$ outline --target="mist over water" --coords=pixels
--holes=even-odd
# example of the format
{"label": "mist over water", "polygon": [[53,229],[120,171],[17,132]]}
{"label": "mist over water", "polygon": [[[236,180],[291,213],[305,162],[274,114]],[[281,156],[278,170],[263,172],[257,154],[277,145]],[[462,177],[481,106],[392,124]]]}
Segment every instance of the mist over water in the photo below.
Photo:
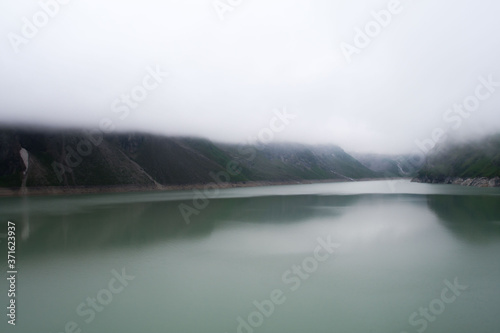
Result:
{"label": "mist over water", "polygon": [[[369,182],[226,189],[187,225],[179,212],[178,204],[191,202],[192,192],[163,192],[9,198],[0,198],[0,221],[15,221],[18,229],[18,318],[16,328],[21,332],[64,332],[67,322],[74,322],[84,332],[249,332],[248,327],[255,332],[415,332],[425,326],[425,332],[493,332],[499,329],[500,269],[498,254],[500,250],[500,190],[491,188],[466,188],[457,186],[416,184],[405,181],[376,181]],[[269,316],[251,314],[258,311],[254,301],[263,305],[275,290],[281,291],[280,304],[275,304]],[[441,302],[443,289],[456,280],[465,290],[445,294],[452,302]],[[120,282],[109,283],[124,271],[129,278],[120,293],[101,291],[119,288]],[[262,317],[261,325],[241,327],[239,317],[247,324]],[[339,245],[330,253],[321,244],[329,242]],[[420,308],[429,308],[430,321],[420,314]],[[87,304],[87,297],[97,299],[96,310]],[[322,262],[314,255],[319,245]],[[301,267],[301,273],[294,273],[294,265]],[[0,287],[4,291],[7,283],[2,280]],[[7,324],[2,320],[0,327],[4,331]],[[408,320],[415,312],[413,324]]]}

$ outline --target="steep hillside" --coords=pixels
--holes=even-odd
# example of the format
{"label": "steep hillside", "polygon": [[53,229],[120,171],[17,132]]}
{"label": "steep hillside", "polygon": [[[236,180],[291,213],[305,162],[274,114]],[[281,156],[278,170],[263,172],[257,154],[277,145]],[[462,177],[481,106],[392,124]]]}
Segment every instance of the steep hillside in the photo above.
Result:
{"label": "steep hillside", "polygon": [[466,185],[489,186],[500,186],[500,160],[500,135],[494,135],[477,141],[465,143],[448,143],[438,146],[430,153],[424,166],[418,173],[414,181],[430,183],[450,183]]}
{"label": "steep hillside", "polygon": [[221,149],[226,152],[234,159],[239,161],[245,170],[244,173],[249,178],[255,180],[267,180],[271,179],[280,181],[287,180],[296,180],[335,179],[356,179],[374,177],[379,175],[364,166],[358,161],[343,151],[340,147],[334,146],[314,146],[294,144],[272,144],[261,148],[252,146],[243,146],[237,147],[229,145],[220,146]]}
{"label": "steep hillside", "polygon": [[[0,186],[20,186],[24,177],[27,186],[52,186],[69,185],[73,186],[82,185],[89,186],[130,184],[147,185],[155,185],[154,181],[135,163],[111,142],[104,140],[96,141],[97,145],[92,143],[93,139],[88,137],[84,132],[75,130],[66,130],[62,131],[25,129],[21,130],[7,129],[9,130],[0,130],[0,160],[2,166],[7,165],[0,170]],[[23,147],[28,153],[28,170],[25,176],[26,166],[20,156],[19,152]]]}
{"label": "steep hillside", "polygon": [[372,154],[364,154],[354,153],[353,156],[365,166],[371,170],[386,177],[410,177],[415,176],[418,170],[410,161],[410,156],[406,155],[394,155]]}
{"label": "steep hillside", "polygon": [[[23,184],[27,187],[54,186],[97,186],[130,185],[145,186],[199,184],[213,182],[217,174],[227,171],[229,167],[236,168],[237,172],[232,173],[226,182],[316,180],[335,179],[357,179],[377,176],[377,174],[364,166],[337,146],[311,146],[292,144],[273,144],[262,147],[248,145],[242,146],[226,144],[215,144],[207,140],[192,138],[176,138],[137,133],[120,134],[116,133],[104,135],[100,132],[88,132],[80,130],[50,130],[2,128],[0,132],[0,187],[19,187]],[[27,158],[25,163],[22,157],[23,153]]]}

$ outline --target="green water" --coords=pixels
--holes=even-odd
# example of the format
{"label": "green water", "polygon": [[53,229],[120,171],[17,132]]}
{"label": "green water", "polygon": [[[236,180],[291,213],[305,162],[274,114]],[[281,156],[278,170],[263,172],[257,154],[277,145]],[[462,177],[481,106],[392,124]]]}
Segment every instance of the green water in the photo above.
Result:
{"label": "green water", "polygon": [[[61,332],[170,332],[174,333],[289,332],[353,332],[455,332],[500,332],[500,190],[441,185],[416,184],[405,181],[374,181],[370,182],[300,185],[223,190],[186,223],[179,210],[179,204],[193,205],[191,191],[31,197],[27,198],[0,198],[0,233],[6,233],[8,220],[15,222],[17,236],[16,327],[7,324],[7,279],[0,281],[0,297],[3,309],[0,332],[44,333]],[[2,250],[0,268],[5,277],[7,269],[7,241],[0,238]]]}

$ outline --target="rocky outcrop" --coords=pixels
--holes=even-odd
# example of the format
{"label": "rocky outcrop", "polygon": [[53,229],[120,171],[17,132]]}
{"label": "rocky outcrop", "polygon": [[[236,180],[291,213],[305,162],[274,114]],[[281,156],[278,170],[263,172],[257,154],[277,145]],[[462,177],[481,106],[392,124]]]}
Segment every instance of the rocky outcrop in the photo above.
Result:
{"label": "rocky outcrop", "polygon": [[441,184],[451,184],[464,186],[483,187],[500,187],[500,177],[489,178],[485,177],[469,178],[452,177],[448,177],[443,179],[432,179],[426,176],[412,178],[412,182],[424,183]]}
{"label": "rocky outcrop", "polygon": [[500,177],[496,177],[491,179],[490,179],[488,184],[490,188],[491,187],[500,187]]}

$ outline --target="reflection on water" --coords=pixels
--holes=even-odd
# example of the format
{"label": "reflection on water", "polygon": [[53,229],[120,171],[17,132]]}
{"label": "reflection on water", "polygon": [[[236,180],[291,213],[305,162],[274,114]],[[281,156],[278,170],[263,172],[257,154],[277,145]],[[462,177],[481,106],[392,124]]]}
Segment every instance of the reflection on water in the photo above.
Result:
{"label": "reflection on water", "polygon": [[[342,184],[321,184],[225,190],[186,225],[178,209],[179,203],[192,204],[192,192],[169,192],[4,198],[0,198],[0,228],[6,230],[6,220],[17,222],[19,267],[19,332],[61,332],[69,319],[78,322],[84,332],[236,332],[237,317],[253,312],[252,302],[269,296],[270,291],[279,288],[288,291],[282,280],[282,273],[311,255],[319,237],[330,237],[341,245],[333,259],[323,263],[297,292],[286,293],[287,300],[256,332],[416,332],[408,321],[410,314],[440,295],[444,279],[458,278],[471,287],[428,328],[427,332],[492,332],[500,329],[500,320],[496,314],[500,299],[498,254],[500,250],[500,194],[498,190],[421,184],[397,181]],[[136,278],[93,323],[87,324],[74,312],[78,304],[104,287],[110,278],[110,271],[123,267]],[[10,332],[11,328],[0,322],[0,331]],[[0,262],[0,269],[5,269],[5,262]]]}
{"label": "reflection on water", "polygon": [[492,241],[500,237],[500,199],[496,196],[459,196],[441,195],[439,196],[427,196],[427,202],[429,207],[439,218],[440,222],[456,235],[467,241],[482,243],[480,242]]}
{"label": "reflection on water", "polygon": [[[264,224],[286,224],[304,221],[316,217],[327,216],[332,218],[341,214],[344,208],[352,205],[361,198],[357,196],[331,196],[297,195],[295,196],[278,196],[245,198],[213,199],[208,207],[198,217],[194,217],[188,225],[184,220],[178,209],[179,203],[191,203],[187,201],[160,201],[131,203],[106,203],[106,197],[96,206],[88,204],[85,197],[66,198],[62,197],[44,198],[23,198],[18,211],[11,208],[10,219],[21,221],[17,229],[25,236],[20,240],[23,244],[21,249],[29,253],[38,253],[51,251],[99,248],[101,250],[116,246],[133,246],[146,245],[165,240],[207,236],[218,226],[232,222],[242,222]],[[30,218],[33,222],[30,233]]]}
{"label": "reflection on water", "polygon": [[[11,220],[21,221],[17,228],[20,235],[21,250],[27,255],[63,250],[67,251],[95,249],[103,250],[113,247],[145,246],[171,239],[182,239],[196,237],[206,237],[216,229],[229,224],[241,223],[290,225],[320,218],[327,218],[331,221],[337,219],[351,209],[351,214],[355,215],[354,207],[384,207],[389,202],[404,202],[422,208],[424,202],[435,215],[440,223],[461,238],[475,242],[487,241],[500,236],[500,202],[497,196],[386,194],[365,194],[361,195],[304,195],[217,199],[213,199],[208,207],[192,219],[190,224],[185,223],[177,205],[190,201],[160,201],[131,203],[102,203],[96,206],[86,204],[84,199],[81,203],[78,197],[68,199],[57,197],[51,199],[43,198],[23,198],[20,202],[18,212],[1,215],[2,221]],[[371,226],[366,225],[356,232],[361,234]],[[32,211],[29,201],[34,202]],[[50,206],[55,207],[52,212]]]}

